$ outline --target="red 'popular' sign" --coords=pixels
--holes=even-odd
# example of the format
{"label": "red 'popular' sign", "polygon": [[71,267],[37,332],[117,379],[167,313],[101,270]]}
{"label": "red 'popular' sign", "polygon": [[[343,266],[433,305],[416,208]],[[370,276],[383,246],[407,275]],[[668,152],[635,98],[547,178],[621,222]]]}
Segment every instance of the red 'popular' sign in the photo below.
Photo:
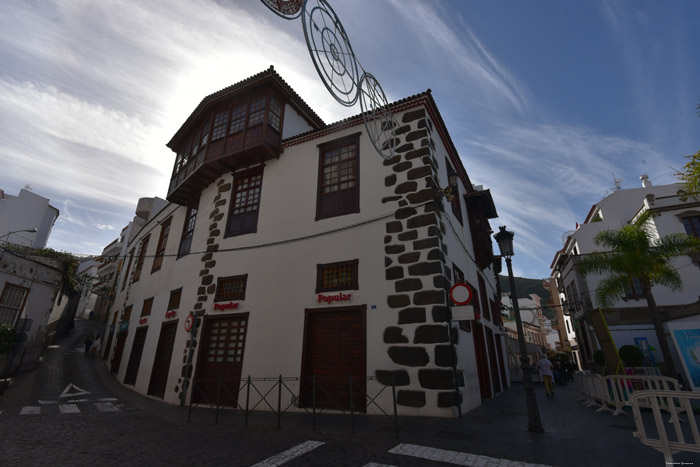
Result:
{"label": "red 'popular' sign", "polygon": [[319,303],[323,302],[329,304],[335,302],[346,301],[350,301],[352,297],[350,296],[353,294],[347,293],[349,294],[337,293],[339,294],[330,295],[318,294],[317,300]]}
{"label": "red 'popular' sign", "polygon": [[230,302],[228,303],[216,303],[214,306],[214,310],[217,311],[221,311],[231,309],[236,309],[239,307],[239,303]]}

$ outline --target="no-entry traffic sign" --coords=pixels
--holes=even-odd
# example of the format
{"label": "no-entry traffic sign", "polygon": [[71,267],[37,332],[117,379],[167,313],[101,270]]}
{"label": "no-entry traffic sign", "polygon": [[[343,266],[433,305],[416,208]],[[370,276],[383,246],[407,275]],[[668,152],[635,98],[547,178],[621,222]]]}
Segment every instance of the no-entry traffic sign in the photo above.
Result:
{"label": "no-entry traffic sign", "polygon": [[192,330],[194,323],[194,315],[189,315],[186,319],[185,318],[184,327],[187,332],[189,332]]}
{"label": "no-entry traffic sign", "polygon": [[464,283],[456,283],[450,290],[450,298],[454,304],[459,306],[463,305],[467,305],[471,301],[473,293],[471,287]]}

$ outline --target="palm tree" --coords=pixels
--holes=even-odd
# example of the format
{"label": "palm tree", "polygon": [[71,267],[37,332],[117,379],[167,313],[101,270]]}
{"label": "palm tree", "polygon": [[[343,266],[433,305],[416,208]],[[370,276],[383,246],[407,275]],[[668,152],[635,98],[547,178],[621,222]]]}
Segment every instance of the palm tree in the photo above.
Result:
{"label": "palm tree", "polygon": [[593,239],[598,246],[604,247],[607,251],[591,253],[582,257],[577,266],[577,271],[585,276],[592,273],[607,275],[600,283],[596,292],[598,307],[607,308],[626,295],[636,278],[648,306],[649,312],[665,363],[667,375],[676,378],[677,374],[663,326],[652,291],[652,286],[659,285],[675,290],[682,289],[682,280],[677,270],[670,265],[670,260],[676,257],[700,252],[700,238],[694,237],[684,234],[671,234],[658,239],[646,225],[654,214],[650,211],[646,211],[632,222],[624,226],[619,231],[611,230],[602,231]]}

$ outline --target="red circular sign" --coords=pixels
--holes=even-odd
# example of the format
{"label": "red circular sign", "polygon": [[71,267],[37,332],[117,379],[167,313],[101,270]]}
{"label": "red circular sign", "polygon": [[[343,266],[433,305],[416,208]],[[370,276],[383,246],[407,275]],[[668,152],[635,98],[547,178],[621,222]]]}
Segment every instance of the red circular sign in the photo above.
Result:
{"label": "red circular sign", "polygon": [[193,315],[189,315],[186,319],[184,323],[184,327],[187,332],[189,332],[192,330],[194,323],[194,317]]}
{"label": "red circular sign", "polygon": [[459,306],[463,305],[467,305],[471,301],[473,293],[471,287],[464,283],[456,283],[450,290],[450,297],[453,303]]}

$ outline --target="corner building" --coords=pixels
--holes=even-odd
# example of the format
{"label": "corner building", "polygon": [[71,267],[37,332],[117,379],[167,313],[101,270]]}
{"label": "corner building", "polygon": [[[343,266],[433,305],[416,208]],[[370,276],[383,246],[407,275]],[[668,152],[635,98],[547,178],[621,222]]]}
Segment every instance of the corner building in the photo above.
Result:
{"label": "corner building", "polygon": [[[272,68],[204,98],[168,144],[177,156],[165,207],[148,220],[128,244],[110,318],[115,339],[108,351],[107,365],[126,386],[171,403],[216,401],[218,380],[228,389],[218,393],[222,404],[245,404],[246,393],[237,390],[248,378],[285,378],[282,404],[294,410],[312,406],[311,376],[321,384],[315,406],[336,409],[349,406],[348,379],[354,379],[354,411],[372,413],[394,410],[391,387],[369,404],[363,393],[375,397],[385,385],[395,384],[399,414],[450,417],[474,407],[507,388],[502,327],[500,322],[489,221],[497,214],[489,191],[472,185],[429,91],[391,104],[397,126],[396,155],[390,161],[380,158],[367,134],[361,115],[327,125]],[[467,282],[474,292],[472,303],[480,319],[449,324],[448,291],[454,282]],[[434,201],[435,192],[448,185],[448,172],[458,172],[457,195],[452,201]],[[189,315],[198,316],[192,333],[184,330]],[[257,380],[258,387],[275,383]],[[251,407],[258,393],[251,391]]]}

